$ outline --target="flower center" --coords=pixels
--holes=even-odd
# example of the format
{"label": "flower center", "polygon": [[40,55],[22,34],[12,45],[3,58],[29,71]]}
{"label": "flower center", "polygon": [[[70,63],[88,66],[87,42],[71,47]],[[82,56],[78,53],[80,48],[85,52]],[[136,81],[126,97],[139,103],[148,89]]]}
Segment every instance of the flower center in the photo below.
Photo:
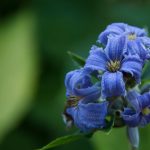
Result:
{"label": "flower center", "polygon": [[136,38],[136,34],[132,33],[128,35],[128,40],[135,40]]}
{"label": "flower center", "polygon": [[150,113],[150,109],[149,108],[145,108],[142,110],[142,114],[145,115],[149,115]]}
{"label": "flower center", "polygon": [[67,98],[67,107],[76,107],[77,106],[79,101],[81,98],[82,97],[71,95]]}
{"label": "flower center", "polygon": [[120,66],[120,61],[112,61],[108,62],[107,66],[109,71],[112,72],[117,72],[115,71],[119,70]]}

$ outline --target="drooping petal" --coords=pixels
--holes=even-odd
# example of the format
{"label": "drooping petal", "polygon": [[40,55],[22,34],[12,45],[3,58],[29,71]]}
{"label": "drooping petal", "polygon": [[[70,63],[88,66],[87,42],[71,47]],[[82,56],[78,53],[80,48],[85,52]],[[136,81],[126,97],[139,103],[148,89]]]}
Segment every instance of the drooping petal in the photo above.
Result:
{"label": "drooping petal", "polygon": [[135,108],[133,109],[137,112],[140,112],[141,110],[141,108],[138,98],[140,95],[139,93],[134,90],[132,90],[128,92],[126,98],[128,102],[130,105],[130,107]]}
{"label": "drooping petal", "polygon": [[[131,108],[128,108],[125,113],[125,110],[123,114],[124,114],[124,115],[129,113],[127,112],[131,112],[129,114],[133,116],[131,117],[136,116],[137,113],[140,116],[138,117],[139,119],[138,125],[142,127],[143,127],[149,123],[150,121],[150,93],[148,92],[142,95],[138,94],[137,92],[132,90],[133,91],[129,91],[127,95],[127,99],[130,104],[130,107],[134,108],[134,110],[131,110]],[[127,120],[127,117],[126,118]]]}
{"label": "drooping petal", "polygon": [[102,48],[100,48],[96,46],[92,46],[89,57],[87,58],[85,66],[85,69],[88,69],[93,71],[95,70],[99,70],[103,71],[106,70],[107,57],[106,56]]}
{"label": "drooping petal", "polygon": [[141,119],[139,125],[140,127],[144,127],[145,126],[149,123],[150,123],[150,114],[148,115],[141,115]]}
{"label": "drooping petal", "polygon": [[147,34],[146,30],[144,29],[139,28],[134,26],[128,25],[126,29],[126,32],[134,34],[138,37],[146,36]]}
{"label": "drooping petal", "polygon": [[120,36],[122,37],[114,38],[110,38],[108,39],[108,43],[105,49],[106,54],[110,60],[114,61],[121,60],[123,56],[123,52],[126,45],[125,42],[126,44],[126,40],[125,36]]}
{"label": "drooping petal", "polygon": [[130,127],[134,127],[138,126],[141,118],[140,113],[136,112],[133,110],[129,108],[125,108],[123,113],[121,115],[127,126],[128,125]]}
{"label": "drooping petal", "polygon": [[138,127],[127,127],[127,133],[129,141],[132,146],[133,147],[137,149],[139,146],[139,132]]}
{"label": "drooping petal", "polygon": [[142,94],[144,95],[138,96],[138,101],[141,108],[142,109],[143,109],[150,106],[150,92],[145,92],[147,93]]}
{"label": "drooping petal", "polygon": [[70,85],[73,92],[75,88],[80,88],[78,89],[85,88],[92,85],[90,81],[91,78],[89,74],[85,74],[83,70],[82,69],[78,70],[77,69],[76,74],[75,72],[70,80]]}
{"label": "drooping petal", "polygon": [[88,132],[93,130],[98,129],[105,127],[105,118],[107,114],[107,108],[108,104],[107,102],[103,102],[101,103],[94,103],[84,104],[80,103],[77,107],[69,108],[67,109],[67,113],[73,117],[74,123],[80,130],[84,132]]}
{"label": "drooping petal", "polygon": [[72,94],[71,90],[72,92],[72,88],[70,82],[70,81],[72,77],[76,71],[71,71],[67,73],[65,77],[65,81],[66,93],[67,98],[70,94],[71,92]]}
{"label": "drooping petal", "polygon": [[66,91],[66,95],[69,99],[70,96],[77,97],[77,99],[83,99],[81,100],[85,102],[83,103],[93,102],[98,100],[100,96],[101,92],[101,88],[100,87],[101,85],[98,81],[96,84],[92,84],[91,80],[91,76],[86,72],[85,73],[83,69],[79,69],[81,70],[75,70],[70,72],[66,75],[65,84],[67,89]]}
{"label": "drooping petal", "polygon": [[140,40],[142,40],[142,42],[146,47],[150,47],[150,38],[145,36],[143,37],[139,37]]}
{"label": "drooping petal", "polygon": [[97,42],[101,43],[105,45],[107,44],[108,38],[109,37],[114,37],[112,38],[119,36],[117,35],[122,35],[120,34],[124,33],[125,29],[127,25],[123,23],[112,23],[112,24],[107,26],[107,27],[99,36]]}
{"label": "drooping petal", "polygon": [[90,75],[86,73],[85,73],[83,69],[78,69],[80,70],[75,70],[68,73],[67,74],[65,80],[65,84],[66,88],[70,91],[70,93],[74,94],[74,90],[77,89],[88,88],[86,87],[92,86],[91,79]]}
{"label": "drooping petal", "polygon": [[142,40],[139,38],[134,39],[136,40],[130,40],[127,42],[126,53],[129,55],[137,55],[143,60],[147,59],[148,51],[144,45],[143,44]]}
{"label": "drooping petal", "polygon": [[102,77],[101,87],[102,89],[102,97],[105,98],[114,96],[118,96],[125,95],[125,84],[123,80],[123,76],[121,72],[118,71],[118,72],[113,73],[109,72],[105,72]]}
{"label": "drooping petal", "polygon": [[120,70],[124,72],[129,73],[134,77],[137,83],[139,83],[141,79],[142,68],[143,66],[143,61],[138,57],[140,56],[134,56],[136,55],[132,56],[130,55],[126,57],[125,57],[122,62],[121,68]]}
{"label": "drooping petal", "polygon": [[142,44],[144,48],[145,50],[146,48],[147,56],[146,54],[146,59],[150,59],[150,38],[145,36],[143,37],[139,37],[139,38],[142,42]]}
{"label": "drooping petal", "polygon": [[76,95],[80,95],[82,99],[83,103],[87,103],[97,101],[99,98],[101,94],[101,92],[100,83],[98,83],[94,85],[93,86],[81,89],[75,89],[74,92]]}

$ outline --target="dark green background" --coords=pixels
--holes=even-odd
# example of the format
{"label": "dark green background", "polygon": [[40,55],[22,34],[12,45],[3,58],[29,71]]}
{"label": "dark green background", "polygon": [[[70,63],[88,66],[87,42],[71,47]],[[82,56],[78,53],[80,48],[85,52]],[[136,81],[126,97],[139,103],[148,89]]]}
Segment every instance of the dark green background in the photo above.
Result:
{"label": "dark green background", "polygon": [[[67,54],[67,51],[76,52],[86,58],[91,45],[95,43],[100,32],[109,24],[115,22],[125,22],[132,25],[149,28],[150,26],[150,2],[147,0],[94,0],[90,1],[86,0],[35,0],[31,1],[21,0],[2,0],[0,3],[0,150],[32,150],[43,146],[57,137],[68,134],[73,132],[75,130],[67,131],[61,117],[65,100],[64,76],[67,72],[76,67]],[[58,150],[65,150],[70,149],[74,150],[78,149],[99,150],[109,150],[116,149],[127,150],[129,146],[126,137],[125,128],[121,129],[115,129],[108,135],[101,132],[96,133],[92,139],[88,140],[85,139],[60,147],[54,149]],[[150,127],[145,128],[140,130],[141,137],[140,150],[147,150],[150,146]]]}

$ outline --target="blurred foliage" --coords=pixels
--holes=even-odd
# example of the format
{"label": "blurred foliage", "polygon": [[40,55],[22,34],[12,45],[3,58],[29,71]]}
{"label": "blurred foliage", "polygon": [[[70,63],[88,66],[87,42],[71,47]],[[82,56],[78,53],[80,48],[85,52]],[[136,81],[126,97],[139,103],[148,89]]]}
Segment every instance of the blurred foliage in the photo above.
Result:
{"label": "blurred foliage", "polygon": [[22,12],[17,15],[13,17],[8,21],[8,20],[1,25],[0,32],[0,66],[1,70],[0,77],[0,115],[0,140],[9,130],[9,129],[13,127],[27,110],[30,105],[31,98],[31,94],[33,94],[35,80],[37,72],[36,57],[35,48],[33,38],[33,25],[34,21],[31,13]]}
{"label": "blurred foliage", "polygon": [[[59,136],[69,134],[75,131],[75,129],[68,131],[66,130],[61,117],[65,100],[65,96],[64,79],[65,73],[76,67],[67,54],[67,51],[72,51],[84,57],[86,57],[92,44],[94,44],[100,32],[109,24],[113,22],[124,22],[137,26],[150,28],[150,20],[149,16],[150,8],[150,0],[95,0],[91,1],[87,0],[34,0],[30,1],[20,0],[1,0],[0,5],[0,88],[0,150],[31,150],[42,147],[52,140]],[[118,149],[120,146],[122,150],[128,149],[128,143],[126,139],[126,133],[124,128],[120,129],[113,129],[109,136],[102,132],[97,132],[91,140],[85,139],[54,149],[61,150],[65,150],[70,149],[74,150],[78,149],[103,150]],[[147,149],[150,145],[148,141],[150,137],[150,128],[148,127],[140,130],[141,137],[140,150]],[[149,70],[143,75],[149,80]]]}

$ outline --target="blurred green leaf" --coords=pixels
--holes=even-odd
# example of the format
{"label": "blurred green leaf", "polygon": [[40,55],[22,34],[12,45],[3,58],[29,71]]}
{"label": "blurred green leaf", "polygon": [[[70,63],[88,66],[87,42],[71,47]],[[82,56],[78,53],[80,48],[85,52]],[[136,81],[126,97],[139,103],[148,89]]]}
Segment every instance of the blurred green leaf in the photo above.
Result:
{"label": "blurred green leaf", "polygon": [[33,94],[35,90],[35,85],[37,77],[37,56],[35,52],[35,44],[34,37],[35,21],[34,16],[31,12],[25,11],[21,11],[16,15],[12,16],[6,20],[3,24],[1,22],[0,27],[0,82],[0,140],[12,129],[17,125],[19,120],[23,117],[30,107]]}
{"label": "blurred green leaf", "polygon": [[[110,150],[115,149],[113,150],[117,149],[116,150],[120,149],[123,150],[127,150],[128,148],[128,144],[126,136],[126,132],[125,132],[124,128],[115,129],[117,128],[113,129],[111,133],[108,135],[109,134],[105,134],[101,132],[96,132],[91,140],[92,140],[93,145],[94,149],[95,150]],[[119,147],[121,148],[118,148]]]}
{"label": "blurred green leaf", "polygon": [[68,53],[71,57],[73,60],[74,61],[81,67],[83,67],[85,64],[85,59],[82,57],[72,52],[68,51]]}
{"label": "blurred green leaf", "polygon": [[56,147],[66,144],[70,143],[85,137],[87,135],[85,134],[72,134],[74,135],[69,135],[57,138],[57,139],[51,142],[42,148],[37,150],[46,150]]}

